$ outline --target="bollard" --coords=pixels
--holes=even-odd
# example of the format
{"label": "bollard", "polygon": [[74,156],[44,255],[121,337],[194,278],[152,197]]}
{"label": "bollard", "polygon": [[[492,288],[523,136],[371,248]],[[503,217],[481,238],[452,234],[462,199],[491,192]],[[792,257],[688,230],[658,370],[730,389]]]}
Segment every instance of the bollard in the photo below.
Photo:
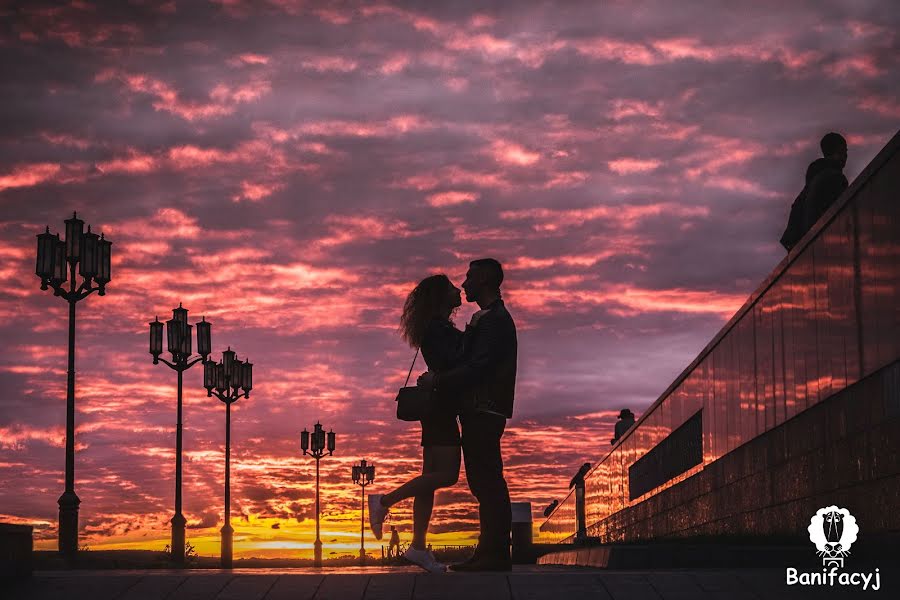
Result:
{"label": "bollard", "polygon": [[531,502],[511,502],[512,516],[511,532],[512,544],[512,559],[513,563],[521,564],[533,562],[532,550],[533,542],[533,527],[531,506]]}
{"label": "bollard", "polygon": [[0,581],[7,578],[13,579],[30,577],[32,573],[33,529],[31,525],[19,525],[0,523]]}

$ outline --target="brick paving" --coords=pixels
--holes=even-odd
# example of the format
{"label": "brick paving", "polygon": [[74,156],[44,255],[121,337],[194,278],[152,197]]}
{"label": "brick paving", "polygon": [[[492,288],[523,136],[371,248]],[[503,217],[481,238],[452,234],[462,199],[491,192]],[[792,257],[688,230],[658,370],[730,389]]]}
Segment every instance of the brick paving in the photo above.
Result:
{"label": "brick paving", "polygon": [[759,600],[775,598],[862,598],[895,597],[897,586],[889,585],[894,578],[883,571],[882,588],[878,591],[786,586],[784,569],[614,571],[578,567],[522,566],[509,573],[448,574],[434,575],[412,568],[322,569],[267,570],[263,569],[224,571],[209,570],[97,571],[37,571],[30,580],[15,583],[0,582],[0,598],[12,600],[365,600],[555,600],[561,598],[611,600],[689,600],[698,599]]}

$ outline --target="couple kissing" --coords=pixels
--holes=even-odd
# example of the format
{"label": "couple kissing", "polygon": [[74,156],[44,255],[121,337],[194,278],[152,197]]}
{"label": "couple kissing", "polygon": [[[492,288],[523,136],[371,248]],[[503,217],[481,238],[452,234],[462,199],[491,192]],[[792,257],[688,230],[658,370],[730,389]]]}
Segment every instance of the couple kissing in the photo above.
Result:
{"label": "couple kissing", "polygon": [[371,528],[377,539],[381,539],[382,527],[391,506],[407,498],[413,497],[414,536],[403,557],[431,572],[444,572],[447,567],[436,560],[425,542],[436,490],[454,485],[458,480],[461,450],[469,487],[478,502],[480,531],[475,553],[467,561],[448,567],[455,571],[511,571],[510,543],[511,513],[509,493],[504,477],[500,441],[508,418],[512,417],[517,360],[517,341],[515,324],[501,298],[500,287],[503,281],[503,268],[496,259],[486,258],[471,261],[462,286],[467,301],[477,303],[479,309],[462,332],[450,320],[461,303],[461,291],[443,274],[432,275],[422,280],[406,298],[400,325],[401,335],[408,344],[421,352],[428,368],[418,379],[417,385],[430,391],[432,409],[421,419],[423,458],[422,473],[389,493],[368,495]]}

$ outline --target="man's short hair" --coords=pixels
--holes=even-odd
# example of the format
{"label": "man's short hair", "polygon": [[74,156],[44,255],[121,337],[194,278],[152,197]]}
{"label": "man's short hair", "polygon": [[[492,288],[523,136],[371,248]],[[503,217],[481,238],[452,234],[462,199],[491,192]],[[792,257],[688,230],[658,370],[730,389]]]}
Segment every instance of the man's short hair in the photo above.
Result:
{"label": "man's short hair", "polygon": [[500,262],[492,258],[484,258],[471,261],[469,266],[474,267],[482,268],[487,272],[489,277],[488,282],[498,288],[500,287],[504,277],[503,270]]}
{"label": "man's short hair", "polygon": [[820,147],[824,156],[828,156],[841,151],[847,148],[847,142],[843,136],[835,132],[829,132],[821,140]]}

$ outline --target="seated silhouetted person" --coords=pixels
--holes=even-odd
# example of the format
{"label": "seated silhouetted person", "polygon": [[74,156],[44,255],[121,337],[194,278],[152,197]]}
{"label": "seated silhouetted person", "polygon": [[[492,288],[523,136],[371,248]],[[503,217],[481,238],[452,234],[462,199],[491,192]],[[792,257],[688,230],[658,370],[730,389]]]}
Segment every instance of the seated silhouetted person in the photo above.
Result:
{"label": "seated silhouetted person", "polygon": [[780,241],[789,252],[821,217],[848,186],[847,180],[843,173],[847,158],[847,142],[840,134],[832,132],[825,135],[820,142],[823,158],[819,158],[809,165],[806,174],[806,184],[792,205],[787,227]]}
{"label": "seated silhouetted person", "polygon": [[618,417],[619,420],[616,422],[614,432],[615,437],[611,440],[611,444],[615,444],[635,422],[634,414],[628,409],[622,409]]}

